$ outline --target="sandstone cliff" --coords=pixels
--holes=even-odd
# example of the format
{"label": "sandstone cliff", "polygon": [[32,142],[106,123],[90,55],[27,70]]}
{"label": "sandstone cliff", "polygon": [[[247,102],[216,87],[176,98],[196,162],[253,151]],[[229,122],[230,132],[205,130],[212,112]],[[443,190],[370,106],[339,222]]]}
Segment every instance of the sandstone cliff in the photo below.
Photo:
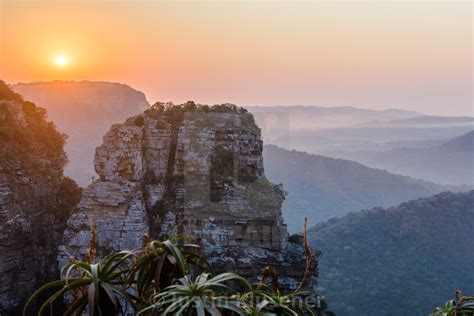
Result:
{"label": "sandstone cliff", "polygon": [[45,121],[46,113],[44,109],[36,107],[33,103],[25,101],[0,81],[0,314],[10,311],[17,311],[25,299],[41,284],[53,278],[57,273],[56,259],[58,246],[65,226],[69,211],[79,198],[80,191],[72,180],[63,178],[63,168],[67,160],[63,150],[64,136],[57,132],[53,124]]}
{"label": "sandstone cliff", "polygon": [[203,106],[189,102],[179,106],[158,103],[140,115],[129,119],[124,124],[114,125],[104,137],[102,145],[96,149],[95,168],[100,178],[87,187],[83,195],[77,212],[70,217],[60,250],[59,261],[63,265],[70,256],[80,257],[85,254],[89,239],[88,217],[92,217],[97,229],[99,253],[104,254],[110,251],[138,247],[144,234],[157,238],[178,234],[189,236],[201,243],[204,251],[217,271],[229,270],[250,277],[256,277],[264,265],[274,266],[284,277],[280,279],[290,288],[296,286],[304,268],[305,261],[302,249],[293,244],[287,245],[287,231],[282,219],[281,207],[285,196],[282,188],[269,182],[264,175],[262,152],[263,145],[259,129],[250,113],[233,105]]}

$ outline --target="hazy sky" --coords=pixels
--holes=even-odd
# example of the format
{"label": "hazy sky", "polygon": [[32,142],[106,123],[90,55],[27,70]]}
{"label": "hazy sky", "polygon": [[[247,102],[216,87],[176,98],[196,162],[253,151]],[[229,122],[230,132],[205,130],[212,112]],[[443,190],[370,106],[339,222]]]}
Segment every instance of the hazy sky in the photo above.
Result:
{"label": "hazy sky", "polygon": [[[453,1],[343,2],[339,1],[287,2],[224,2],[100,1],[36,1],[0,0],[0,78],[8,82],[61,79],[70,80],[100,80],[126,83],[146,94],[151,103],[157,100],[179,102],[190,100],[210,104],[228,102],[244,105],[290,105],[353,106],[378,109],[403,108],[431,114],[454,115],[473,115],[472,94],[473,85],[472,26],[473,10],[471,1],[459,2]],[[54,58],[63,55],[67,64],[59,67]]]}

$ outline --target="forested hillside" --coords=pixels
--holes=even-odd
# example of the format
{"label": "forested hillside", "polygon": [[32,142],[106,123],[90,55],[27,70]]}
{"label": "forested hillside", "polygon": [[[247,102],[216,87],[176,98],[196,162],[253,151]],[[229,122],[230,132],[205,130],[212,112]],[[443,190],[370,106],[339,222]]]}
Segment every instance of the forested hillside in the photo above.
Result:
{"label": "forested hillside", "polygon": [[463,193],[443,193],[427,198],[410,201],[389,209],[378,208],[352,213],[338,219],[333,219],[317,225],[309,231],[311,244],[321,250],[319,287],[322,294],[326,296],[333,310],[339,315],[388,315],[392,316],[419,315],[428,315],[432,308],[442,305],[447,300],[453,298],[454,290],[459,288],[465,293],[474,293],[474,238],[472,238],[474,225],[474,191]]}

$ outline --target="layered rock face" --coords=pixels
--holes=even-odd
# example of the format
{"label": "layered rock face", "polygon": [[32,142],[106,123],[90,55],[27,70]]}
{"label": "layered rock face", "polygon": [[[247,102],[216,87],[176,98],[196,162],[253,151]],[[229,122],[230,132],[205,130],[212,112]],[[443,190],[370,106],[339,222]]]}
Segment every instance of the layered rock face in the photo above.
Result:
{"label": "layered rock face", "polygon": [[233,271],[249,277],[256,277],[263,266],[275,266],[287,287],[294,287],[302,274],[305,263],[303,250],[295,245],[287,245],[287,232],[281,216],[281,207],[285,196],[282,188],[269,182],[264,175],[262,152],[263,145],[260,134],[251,114],[232,105],[215,106],[211,108],[190,103],[178,106],[157,104],[139,116],[128,119],[124,124],[114,125],[104,137],[102,145],[96,149],[95,168],[100,177],[85,190],[77,212],[70,217],[64,236],[64,242],[60,249],[59,261],[64,264],[70,256],[85,256],[90,236],[88,222],[91,217],[96,227],[100,254],[138,247],[144,234],[159,238],[179,234],[191,237],[201,244],[205,253],[217,271]]}
{"label": "layered rock face", "polygon": [[65,181],[63,177],[63,168],[67,160],[63,150],[64,136],[56,131],[53,124],[45,121],[45,111],[32,103],[23,101],[21,97],[10,90],[4,83],[0,81],[0,314],[8,311],[17,312],[26,298],[41,284],[55,277],[58,271],[56,263],[57,249],[61,239],[68,215],[68,206],[62,197]]}

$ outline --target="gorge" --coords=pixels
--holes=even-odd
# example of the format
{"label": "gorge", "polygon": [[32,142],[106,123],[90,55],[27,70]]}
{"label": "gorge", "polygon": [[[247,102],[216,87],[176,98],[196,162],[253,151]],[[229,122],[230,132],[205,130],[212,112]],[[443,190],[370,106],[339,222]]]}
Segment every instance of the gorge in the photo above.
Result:
{"label": "gorge", "polygon": [[[274,185],[266,179],[263,166],[263,140],[251,114],[244,109],[228,103],[211,107],[188,102],[181,105],[157,103],[141,114],[131,117],[121,124],[113,125],[103,139],[103,144],[97,148],[94,163],[98,178],[82,192],[72,179],[63,176],[63,169],[67,161],[63,148],[66,136],[57,132],[53,123],[46,121],[46,111],[27,101],[2,84],[0,118],[3,122],[1,130],[2,151],[0,199],[0,269],[1,273],[0,308],[1,313],[18,312],[28,296],[41,284],[57,277],[60,268],[72,258],[83,259],[91,237],[90,222],[96,227],[99,257],[114,251],[137,248],[144,237],[159,238],[182,235],[201,245],[203,253],[217,272],[232,271],[256,281],[263,267],[270,266],[277,270],[282,289],[294,290],[300,281],[306,266],[305,252],[302,246],[288,242],[287,229],[282,217],[282,204],[286,194],[281,185]],[[311,285],[313,278],[309,277],[306,284]],[[312,267],[312,275],[316,274],[316,267]]]}

